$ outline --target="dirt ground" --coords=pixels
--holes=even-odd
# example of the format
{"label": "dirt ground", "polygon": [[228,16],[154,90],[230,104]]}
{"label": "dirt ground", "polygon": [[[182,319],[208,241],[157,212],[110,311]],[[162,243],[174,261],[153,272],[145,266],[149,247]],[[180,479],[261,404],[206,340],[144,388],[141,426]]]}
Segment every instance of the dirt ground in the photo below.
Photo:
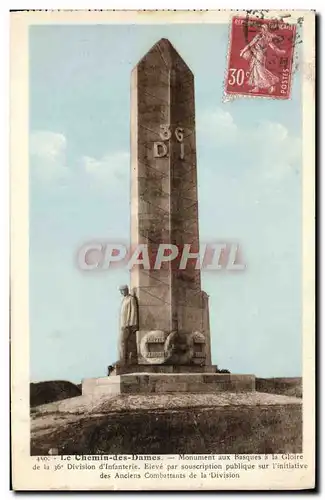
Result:
{"label": "dirt ground", "polygon": [[258,392],[244,393],[225,393],[215,394],[183,394],[103,396],[91,397],[81,396],[36,407],[31,410],[31,454],[36,455],[47,455],[51,448],[56,448],[59,454],[120,454],[163,453],[167,454],[184,453],[295,453],[301,452],[302,442],[302,400],[298,398]]}

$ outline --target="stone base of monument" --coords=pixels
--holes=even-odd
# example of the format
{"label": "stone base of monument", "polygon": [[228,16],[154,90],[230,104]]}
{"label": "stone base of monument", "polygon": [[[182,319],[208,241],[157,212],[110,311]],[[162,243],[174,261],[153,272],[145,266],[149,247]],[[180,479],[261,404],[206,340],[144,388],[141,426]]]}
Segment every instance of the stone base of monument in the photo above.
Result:
{"label": "stone base of monument", "polygon": [[169,365],[165,364],[157,365],[155,364],[151,365],[147,364],[145,365],[137,364],[132,365],[115,365],[114,375],[130,374],[137,373],[164,373],[173,374],[182,373],[186,374],[197,373],[211,373],[215,374],[217,371],[217,365],[202,365],[204,366],[196,365]]}
{"label": "stone base of monument", "polygon": [[212,373],[175,373],[171,374],[165,373],[134,373],[98,378],[84,379],[82,383],[82,395],[94,395],[105,394],[109,395],[124,394],[145,394],[188,393],[206,393],[229,392],[250,392],[255,391],[255,375],[249,375],[224,374]]}

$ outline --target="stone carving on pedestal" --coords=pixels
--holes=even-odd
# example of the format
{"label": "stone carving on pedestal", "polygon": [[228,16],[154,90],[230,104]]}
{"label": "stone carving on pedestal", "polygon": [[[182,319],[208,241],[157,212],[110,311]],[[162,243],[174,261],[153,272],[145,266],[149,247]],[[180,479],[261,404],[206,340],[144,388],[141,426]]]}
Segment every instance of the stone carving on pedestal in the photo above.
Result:
{"label": "stone carving on pedestal", "polygon": [[166,364],[189,365],[194,364],[205,365],[206,361],[205,336],[199,332],[194,332],[190,334],[174,331],[169,333],[159,330],[146,332],[142,331],[137,331],[138,364]]}

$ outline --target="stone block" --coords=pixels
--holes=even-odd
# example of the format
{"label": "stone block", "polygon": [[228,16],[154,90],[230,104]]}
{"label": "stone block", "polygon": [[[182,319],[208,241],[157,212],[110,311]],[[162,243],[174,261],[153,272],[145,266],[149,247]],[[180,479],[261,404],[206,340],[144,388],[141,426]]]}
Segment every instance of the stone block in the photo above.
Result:
{"label": "stone block", "polygon": [[135,373],[174,373],[200,373],[209,374],[207,373],[215,374],[217,369],[216,365],[209,366],[187,365],[149,365],[140,364],[136,365],[117,366],[115,371],[116,375]]}
{"label": "stone block", "polygon": [[190,373],[139,373],[135,374],[125,374],[95,379],[85,379],[82,384],[82,395],[105,394],[149,394],[168,393],[172,392],[179,393],[206,393],[229,392],[251,392],[255,391],[255,376],[251,375]]}

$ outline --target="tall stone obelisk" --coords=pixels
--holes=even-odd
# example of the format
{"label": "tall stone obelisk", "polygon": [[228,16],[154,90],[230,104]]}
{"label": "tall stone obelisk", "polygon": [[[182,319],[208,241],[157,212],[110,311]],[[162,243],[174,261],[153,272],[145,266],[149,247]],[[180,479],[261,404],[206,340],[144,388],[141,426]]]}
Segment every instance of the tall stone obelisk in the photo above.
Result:
{"label": "tall stone obelisk", "polygon": [[149,270],[135,264],[131,271],[131,291],[137,298],[137,310],[136,353],[132,346],[134,338],[131,331],[125,343],[131,342],[125,352],[134,356],[126,356],[126,362],[118,363],[110,376],[83,380],[81,392],[85,395],[107,394],[212,393],[223,391],[240,392],[255,391],[255,377],[251,375],[235,375],[228,373],[216,373],[216,367],[211,365],[210,335],[208,297],[201,289],[200,269],[195,267],[196,259],[183,269],[178,260],[165,260],[163,267],[154,265],[162,244],[171,245],[182,253],[184,245],[190,245],[192,254],[199,251],[199,242],[194,95],[194,78],[190,70],[167,39],[161,39],[141,60],[132,73],[131,121],[131,241],[134,248],[144,245],[150,256]]}
{"label": "tall stone obelisk", "polygon": [[183,269],[179,261],[169,259],[155,268],[157,254],[163,244],[171,246],[182,254],[185,245],[189,245],[193,254],[199,250],[199,236],[195,134],[194,85],[193,74],[168,40],[162,39],[143,57],[132,73],[131,120],[131,241],[133,247],[142,248],[150,255],[149,269],[136,265],[131,268],[131,291],[137,298],[137,311],[136,352],[134,352],[132,332],[127,337],[126,361],[117,363],[113,374],[107,377],[84,379],[82,383],[82,395],[110,394],[213,393],[223,391],[242,392],[255,391],[255,377],[251,375],[235,375],[228,373],[216,373],[216,367],[211,365],[210,332],[208,295],[201,290],[200,268],[195,268],[197,258]]}
{"label": "tall stone obelisk", "polygon": [[[161,268],[153,269],[154,259],[160,244],[175,244],[181,255],[185,246],[193,255],[199,251],[199,242],[195,118],[194,80],[192,72],[168,40],[162,39],[154,45],[133,70],[131,84],[131,243],[133,248],[143,244],[148,245],[151,268],[147,270],[135,265],[131,271],[131,288],[139,301],[138,364],[163,365],[181,367],[186,371],[188,366],[211,366],[211,360],[208,297],[201,289],[201,270],[196,268],[196,259],[188,259],[185,269],[181,269],[179,258],[162,264]],[[170,346],[174,345],[173,356]]]}

